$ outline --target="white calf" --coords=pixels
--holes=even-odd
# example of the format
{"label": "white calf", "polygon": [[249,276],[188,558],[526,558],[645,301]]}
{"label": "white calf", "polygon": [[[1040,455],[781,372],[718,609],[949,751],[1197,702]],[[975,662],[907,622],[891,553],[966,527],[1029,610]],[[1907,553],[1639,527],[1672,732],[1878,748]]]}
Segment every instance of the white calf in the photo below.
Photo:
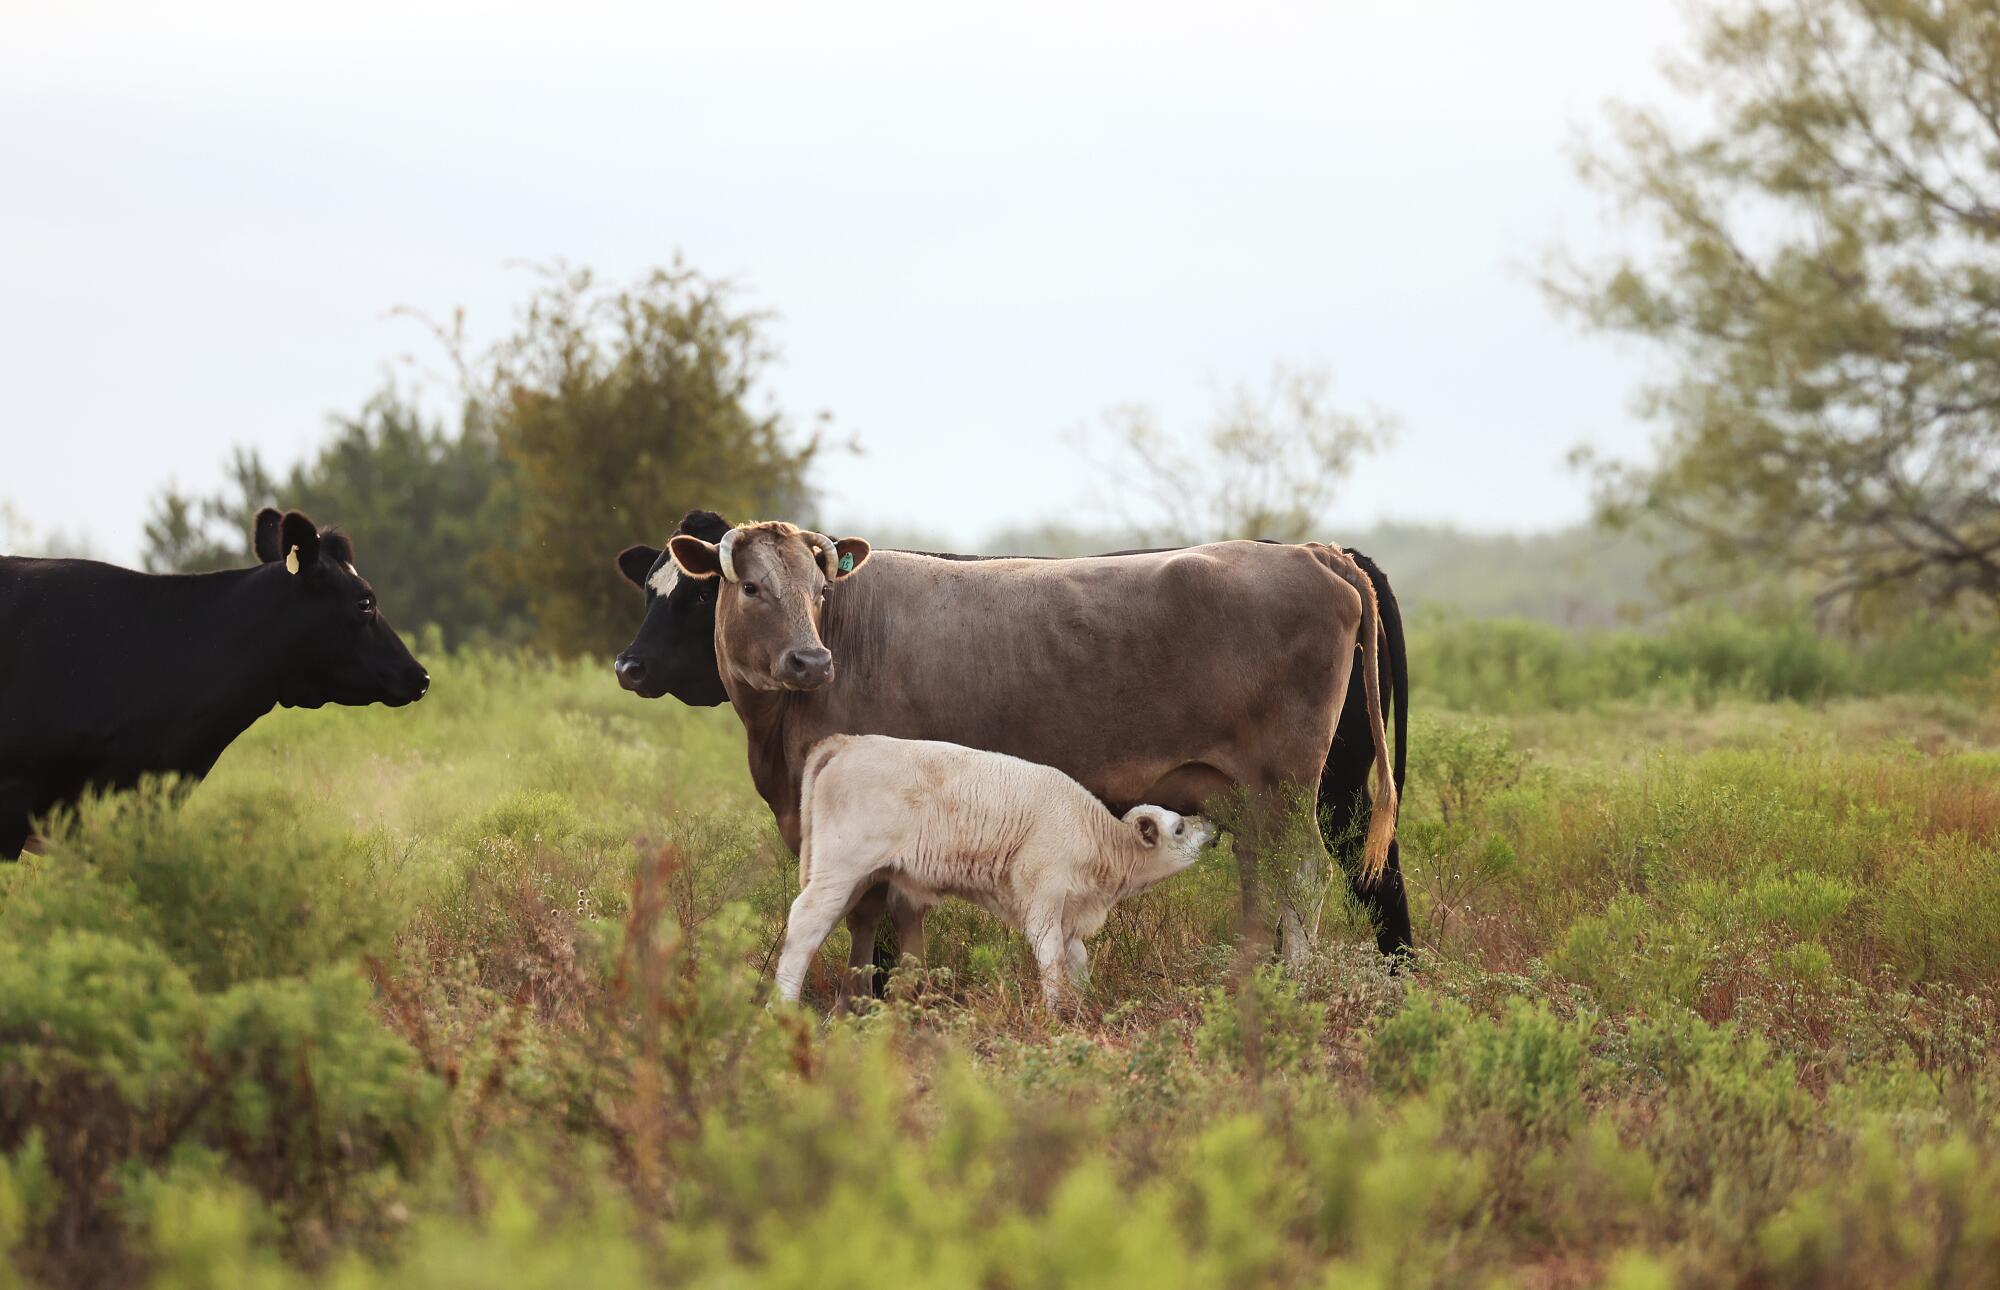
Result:
{"label": "white calf", "polygon": [[1083,939],[1100,929],[1112,905],[1191,865],[1215,833],[1206,822],[1151,805],[1136,806],[1120,821],[1079,784],[1053,768],[953,744],[868,735],[827,737],[814,745],[803,767],[799,893],[791,908],[776,977],[781,998],[797,1000],[807,966],[825,938],[867,888],[886,880],[920,910],[953,895],[970,900],[1027,935],[1041,967],[1044,996],[1052,1007],[1059,1001],[1065,976],[1081,985],[1088,964]]}

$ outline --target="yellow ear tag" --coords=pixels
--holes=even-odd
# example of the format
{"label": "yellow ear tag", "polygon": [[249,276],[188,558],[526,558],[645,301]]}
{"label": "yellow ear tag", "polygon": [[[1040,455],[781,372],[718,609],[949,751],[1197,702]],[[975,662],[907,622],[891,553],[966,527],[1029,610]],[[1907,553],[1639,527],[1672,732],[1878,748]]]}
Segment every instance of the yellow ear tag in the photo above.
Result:
{"label": "yellow ear tag", "polygon": [[287,555],[285,563],[289,574],[296,575],[300,572],[300,564],[298,556],[298,547],[293,545]]}

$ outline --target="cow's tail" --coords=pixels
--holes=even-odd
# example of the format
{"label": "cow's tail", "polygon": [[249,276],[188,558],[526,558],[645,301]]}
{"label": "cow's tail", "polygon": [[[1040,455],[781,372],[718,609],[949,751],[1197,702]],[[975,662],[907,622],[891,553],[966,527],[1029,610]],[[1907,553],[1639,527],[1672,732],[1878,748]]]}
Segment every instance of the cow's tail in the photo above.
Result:
{"label": "cow's tail", "polygon": [[1354,588],[1362,600],[1362,618],[1359,632],[1368,720],[1375,754],[1377,787],[1372,802],[1364,851],[1362,877],[1369,885],[1378,880],[1386,867],[1398,815],[1398,776],[1392,771],[1380,689],[1379,638],[1381,634],[1380,610],[1372,581],[1351,557],[1337,548],[1321,548],[1328,552],[1327,565]]}
{"label": "cow's tail", "polygon": [[805,760],[800,788],[800,807],[799,885],[802,891],[810,877],[814,835],[812,811],[815,782],[820,772],[846,740],[838,736],[831,736],[822,739],[811,747]]}
{"label": "cow's tail", "polygon": [[1405,790],[1408,735],[1409,681],[1406,641],[1398,602],[1386,576],[1374,561],[1360,552],[1349,550],[1349,554],[1367,575],[1375,589],[1378,611],[1383,630],[1383,645],[1388,650],[1389,682],[1388,706],[1393,712],[1395,731],[1394,780],[1399,795]]}

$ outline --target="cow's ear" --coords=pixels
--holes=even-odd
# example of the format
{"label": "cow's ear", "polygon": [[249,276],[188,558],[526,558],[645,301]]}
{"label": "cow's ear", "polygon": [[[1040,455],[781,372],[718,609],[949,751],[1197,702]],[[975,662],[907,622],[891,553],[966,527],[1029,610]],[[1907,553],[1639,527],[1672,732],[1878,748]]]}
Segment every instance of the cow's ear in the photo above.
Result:
{"label": "cow's ear", "polygon": [[289,511],[282,517],[279,533],[279,543],[287,569],[295,575],[316,565],[320,555],[320,538],[317,528],[307,516],[297,511]]}
{"label": "cow's ear", "polygon": [[837,570],[834,576],[838,579],[847,577],[858,571],[867,561],[871,553],[870,543],[856,536],[839,539],[835,544]]}
{"label": "cow's ear", "polygon": [[688,534],[718,543],[732,526],[730,522],[715,512],[697,508],[685,513],[674,532]]}
{"label": "cow's ear", "polygon": [[1154,813],[1136,813],[1131,821],[1142,846],[1148,849],[1156,848],[1159,843],[1161,834],[1160,819]]}
{"label": "cow's ear", "polygon": [[718,545],[683,533],[670,539],[669,551],[675,563],[687,576],[697,579],[712,579],[720,576],[722,570],[720,553]]}
{"label": "cow's ear", "polygon": [[284,552],[280,545],[281,512],[271,507],[263,507],[256,515],[253,526],[253,552],[262,563],[271,563],[283,558]]}
{"label": "cow's ear", "polygon": [[644,589],[649,574],[661,554],[660,550],[642,544],[631,546],[620,552],[616,559],[617,566],[625,578],[636,586]]}
{"label": "cow's ear", "polygon": [[333,560],[351,567],[355,562],[353,546],[350,536],[337,527],[327,529],[321,536],[321,550],[324,555]]}

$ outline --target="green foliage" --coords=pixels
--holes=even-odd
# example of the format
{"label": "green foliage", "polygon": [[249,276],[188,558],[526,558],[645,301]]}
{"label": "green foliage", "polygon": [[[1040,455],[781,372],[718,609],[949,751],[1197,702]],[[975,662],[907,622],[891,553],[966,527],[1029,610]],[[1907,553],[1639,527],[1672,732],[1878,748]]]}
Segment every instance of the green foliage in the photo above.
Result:
{"label": "green foliage", "polygon": [[55,931],[37,945],[8,943],[0,955],[0,1152],[36,1151],[59,1192],[37,1236],[57,1254],[73,1254],[75,1241],[101,1241],[116,1232],[116,1215],[105,1203],[117,1184],[140,1185],[147,1165],[193,1152],[224,1162],[228,1171],[299,1216],[341,1219],[352,1202],[339,1189],[386,1165],[412,1163],[430,1149],[439,1089],[374,1015],[368,986],[351,965],[203,993],[162,948],[86,932]]}
{"label": "green foliage", "polygon": [[1326,1024],[1326,1008],[1301,996],[1300,988],[1275,962],[1258,966],[1230,988],[1218,987],[1208,991],[1201,1024],[1195,1035],[1195,1050],[1203,1060],[1243,1070],[1260,1079],[1264,1074],[1300,1070],[1313,1058]]}
{"label": "green foliage", "polygon": [[1589,991],[1600,1006],[1615,1014],[1669,1004],[1689,1008],[1699,1000],[1713,949],[1698,926],[1682,922],[1662,922],[1657,908],[1628,893],[1614,900],[1601,915],[1587,915],[1577,920],[1547,958],[1549,968]]}
{"label": "green foliage", "polygon": [[806,471],[819,444],[817,435],[801,439],[780,415],[753,407],[770,355],[762,316],[738,309],[725,286],[677,263],[616,291],[599,287],[588,272],[551,272],[520,313],[516,333],[478,361],[460,360],[504,454],[518,473],[518,518],[493,563],[507,586],[525,599],[536,643],[561,654],[610,654],[630,639],[635,623],[635,594],[612,569],[612,556],[634,542],[662,543],[686,510],[699,506],[737,518],[808,518]]}
{"label": "green foliage", "polygon": [[1657,464],[1605,470],[1603,500],[1610,518],[1662,518],[1700,541],[1702,559],[1674,561],[1668,574],[1686,590],[1705,590],[1731,574],[1803,573],[1822,596],[1873,601],[1887,611],[1916,601],[1988,615],[2000,598],[2000,420],[1989,393],[2000,380],[2000,341],[1990,315],[2000,284],[1991,253],[2000,231],[2000,12],[1987,0],[1747,0],[1698,11],[1696,51],[1677,68],[1680,88],[1700,98],[1698,113],[1621,112],[1612,153],[1587,157],[1583,169],[1648,230],[1657,253],[1556,273],[1555,298],[1598,327],[1651,340],[1671,357],[1674,372],[1647,400],[1667,430]]}
{"label": "green foliage", "polygon": [[[0,1267],[30,1283],[329,1285],[1156,1284],[1239,1286],[1540,1284],[1978,1284],[1990,1269],[2000,1098],[1999,780],[1991,718],[1946,700],[1831,700],[1810,709],[1718,695],[1710,705],[1427,717],[1417,727],[1403,828],[1421,952],[1391,976],[1363,926],[1335,920],[1296,969],[1239,952],[1233,866],[1206,862],[1121,909],[1093,944],[1093,991],[1070,1016],[1046,1016],[1020,939],[957,903],[930,922],[933,969],[899,973],[889,1001],[822,1020],[841,946],[824,950],[804,1009],[768,1008],[768,977],[796,870],[743,777],[740,729],[729,714],[642,703],[606,684],[601,666],[469,651],[439,657],[433,697],[407,710],[279,712],[250,732],[178,807],[157,796],[96,804],[0,882]],[[1445,865],[1480,871],[1444,918]]]}
{"label": "green foliage", "polygon": [[1588,1021],[1566,1022],[1553,1015],[1543,1001],[1512,998],[1499,1019],[1476,1015],[1461,1003],[1418,991],[1376,1028],[1369,1054],[1369,1071],[1376,1086],[1386,1097],[1435,1094],[1459,1114],[1474,1117],[1491,1114],[1503,1118],[1526,1138],[1565,1130],[1581,1117]]}
{"label": "green foliage", "polygon": [[551,271],[522,307],[514,334],[479,356],[466,353],[461,326],[439,330],[465,385],[460,425],[448,430],[392,385],[370,399],[356,416],[335,418],[331,437],[307,460],[278,475],[254,447],[234,451],[221,489],[203,497],[170,486],[158,497],[145,529],[144,564],[150,570],[188,572],[249,564],[251,518],[263,504],[303,510],[323,525],[341,524],[356,540],[359,568],[375,584],[386,614],[405,628],[435,628],[446,645],[532,643],[560,654],[610,654],[631,637],[636,599],[612,566],[612,556],[635,541],[661,542],[685,511],[699,505],[741,518],[771,516],[807,520],[812,496],[805,477],[821,435],[798,435],[781,415],[756,406],[772,352],[763,334],[766,318],[737,308],[726,286],[676,262],[618,290],[605,290],[586,272]]}
{"label": "green foliage", "polygon": [[436,627],[446,643],[514,641],[524,633],[519,604],[499,593],[491,567],[497,551],[510,540],[510,474],[476,408],[469,408],[457,434],[426,420],[411,398],[391,386],[374,395],[356,416],[334,418],[330,440],[282,476],[273,475],[256,448],[237,450],[226,472],[226,488],[206,498],[191,497],[170,488],[161,494],[146,528],[144,566],[153,571],[183,572],[244,566],[256,560],[250,544],[251,519],[262,505],[305,511],[321,526],[341,525],[355,540],[358,565],[397,624],[409,628]]}
{"label": "green foliage", "polygon": [[1412,675],[1424,677],[1427,691],[1450,708],[1489,712],[1522,712],[1548,708],[1574,710],[1616,702],[1715,702],[1728,698],[1814,702],[1844,696],[1923,692],[1971,692],[1994,672],[2000,641],[1991,628],[1972,629],[1937,620],[1913,620],[1849,643],[1821,634],[1801,617],[1747,618],[1723,612],[1676,614],[1660,630],[1574,634],[1546,624],[1517,620],[1428,619],[1408,631]]}
{"label": "green foliage", "polygon": [[52,837],[50,854],[7,875],[0,910],[0,935],[24,941],[82,928],[159,944],[206,990],[244,981],[291,975],[386,948],[398,918],[396,880],[369,852],[367,843],[334,826],[292,791],[203,793],[187,810],[178,809],[177,795],[165,788],[93,801]]}

